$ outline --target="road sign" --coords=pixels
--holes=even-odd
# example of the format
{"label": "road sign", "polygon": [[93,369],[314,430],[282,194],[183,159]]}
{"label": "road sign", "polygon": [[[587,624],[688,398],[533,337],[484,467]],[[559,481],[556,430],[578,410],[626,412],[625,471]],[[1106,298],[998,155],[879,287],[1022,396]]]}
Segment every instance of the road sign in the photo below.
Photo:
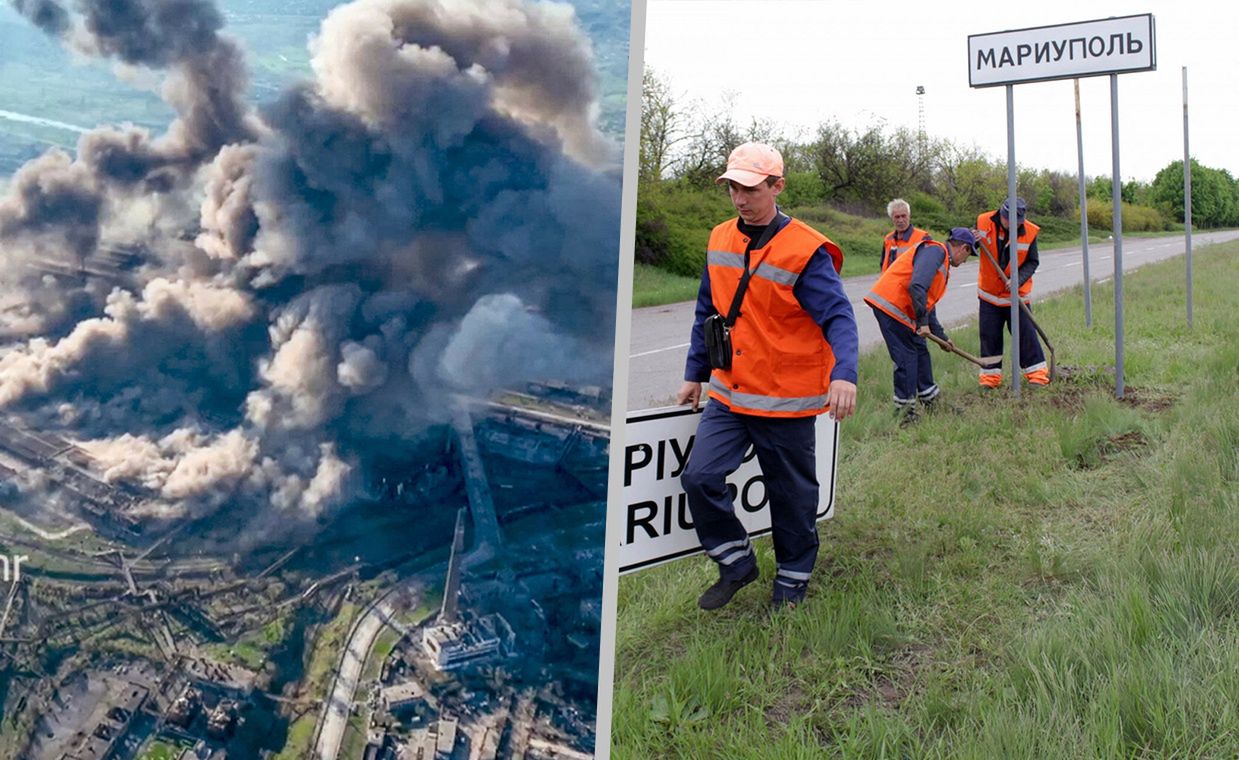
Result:
{"label": "road sign", "polygon": [[[972,87],[1006,86],[1008,150],[1008,207],[1014,210],[1017,204],[1015,145],[1014,88],[1016,84],[1048,80],[1108,75],[1111,84],[1113,247],[1115,303],[1116,397],[1124,396],[1124,312],[1123,295],[1121,175],[1119,169],[1118,74],[1156,69],[1154,19],[1151,14],[1137,15],[974,35],[968,37],[969,81]],[[1015,398],[1020,397],[1020,376],[1019,297],[1010,298],[1012,388]],[[1011,270],[1010,294],[1018,293],[1020,282],[1018,267],[1012,265]]]}
{"label": "road sign", "polygon": [[1154,22],[1152,13],[1122,17],[973,35],[968,36],[969,81],[972,88],[1150,70],[1156,70]]}
{"label": "road sign", "polygon": [[[625,427],[624,514],[619,561],[621,575],[701,552],[685,493],[681,487],[679,477],[688,461],[700,415],[685,407],[667,407],[630,413]],[[728,480],[738,515],[752,537],[770,533],[770,516],[766,487],[754,453],[751,448],[746,454],[742,465]],[[820,486],[819,521],[833,516],[837,454],[838,424],[827,415],[819,415],[816,424],[816,443],[817,473]]]}

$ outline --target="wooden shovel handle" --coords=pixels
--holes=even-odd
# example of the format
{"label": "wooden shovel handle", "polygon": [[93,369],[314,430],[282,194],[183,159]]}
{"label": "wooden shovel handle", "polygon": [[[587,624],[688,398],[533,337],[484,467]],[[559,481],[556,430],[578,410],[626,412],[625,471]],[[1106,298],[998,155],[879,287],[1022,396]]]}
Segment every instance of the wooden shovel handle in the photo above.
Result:
{"label": "wooden shovel handle", "polygon": [[925,336],[946,350],[956,354],[973,363],[980,367],[984,367],[994,362],[988,362],[965,351],[957,347],[952,343],[944,340],[930,333]]}

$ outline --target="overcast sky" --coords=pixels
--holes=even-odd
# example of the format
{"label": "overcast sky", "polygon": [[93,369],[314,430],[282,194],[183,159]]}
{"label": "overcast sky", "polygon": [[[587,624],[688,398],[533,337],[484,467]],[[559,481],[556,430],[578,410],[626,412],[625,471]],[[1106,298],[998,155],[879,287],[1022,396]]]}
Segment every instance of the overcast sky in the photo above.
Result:
{"label": "overcast sky", "polygon": [[[857,129],[882,120],[892,126],[918,127],[917,84],[924,87],[926,133],[976,147],[1005,162],[1007,153],[1005,87],[973,89],[968,86],[967,36],[973,34],[1147,13],[1155,15],[1157,70],[1118,76],[1122,178],[1150,181],[1159,169],[1183,156],[1182,66],[1188,67],[1191,153],[1198,162],[1239,175],[1239,61],[1233,37],[1239,30],[1239,3],[1154,0],[1139,3],[1042,0],[1031,2],[796,0],[647,0],[645,63],[665,77],[684,100],[698,99],[708,107],[720,106],[727,91],[736,93],[736,112],[743,124],[753,115],[769,118],[791,135],[812,133],[814,125],[833,119]],[[1018,85],[1015,89],[1016,159],[1020,166],[1077,171],[1073,84],[1071,80]],[[1081,79],[1086,176],[1111,174],[1111,124],[1109,76]]]}

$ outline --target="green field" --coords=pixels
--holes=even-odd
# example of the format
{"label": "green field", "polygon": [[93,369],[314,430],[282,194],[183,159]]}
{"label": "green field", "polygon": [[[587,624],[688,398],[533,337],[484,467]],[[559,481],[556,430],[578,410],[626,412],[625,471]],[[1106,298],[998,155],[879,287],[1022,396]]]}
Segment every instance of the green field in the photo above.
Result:
{"label": "green field", "polygon": [[[879,348],[862,358],[859,414],[842,425],[836,519],[822,525],[823,547],[807,603],[773,615],[768,607],[773,560],[768,540],[758,541],[763,578],[714,615],[696,610],[695,598],[716,574],[704,558],[691,558],[622,579],[620,587],[613,745],[615,758],[1233,758],[1239,756],[1239,463],[1239,342],[1234,337],[1239,298],[1239,243],[1196,252],[1195,327],[1186,327],[1181,258],[1126,276],[1126,398],[1114,399],[1112,321],[1084,329],[1079,290],[1038,307],[1038,315],[1069,373],[1048,389],[1028,389],[1018,403],[1005,391],[983,397],[971,366],[935,351],[937,379],[959,414],[937,414],[901,430],[889,405],[890,362]],[[1112,285],[1093,287],[1096,314],[1113,313]],[[976,335],[957,328],[955,338],[975,351]]]}

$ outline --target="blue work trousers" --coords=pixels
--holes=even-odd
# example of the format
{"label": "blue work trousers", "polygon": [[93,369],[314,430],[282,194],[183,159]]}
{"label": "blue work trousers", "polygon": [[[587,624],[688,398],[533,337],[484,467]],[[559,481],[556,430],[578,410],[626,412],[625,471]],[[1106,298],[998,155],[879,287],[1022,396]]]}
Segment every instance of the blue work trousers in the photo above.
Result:
{"label": "blue work trousers", "polygon": [[894,402],[899,407],[907,407],[916,403],[918,399],[928,403],[939,395],[939,389],[934,380],[931,358],[927,346],[927,340],[876,307],[872,307],[894,368],[893,374]]}
{"label": "blue work trousers", "polygon": [[735,494],[725,479],[739,467],[750,447],[754,448],[762,473],[771,515],[773,544],[778,567],[774,586],[776,599],[802,597],[816,559],[819,543],[816,525],[819,496],[815,450],[815,417],[777,418],[733,413],[725,404],[712,399],[703,411],[687,466],[681,477],[698,537],[707,554],[719,565],[721,578],[731,580],[742,578],[755,567],[756,559],[746,530],[735,513]]}
{"label": "blue work trousers", "polygon": [[[983,300],[979,300],[979,321],[980,351],[982,355],[1002,356],[1004,349],[1003,329],[1010,330],[1010,307],[995,305]],[[1046,360],[1034,326],[1026,313],[1021,309],[1019,313],[1020,363],[1023,370],[1044,366]],[[988,366],[983,369],[1000,369],[1003,363],[999,362]]]}

